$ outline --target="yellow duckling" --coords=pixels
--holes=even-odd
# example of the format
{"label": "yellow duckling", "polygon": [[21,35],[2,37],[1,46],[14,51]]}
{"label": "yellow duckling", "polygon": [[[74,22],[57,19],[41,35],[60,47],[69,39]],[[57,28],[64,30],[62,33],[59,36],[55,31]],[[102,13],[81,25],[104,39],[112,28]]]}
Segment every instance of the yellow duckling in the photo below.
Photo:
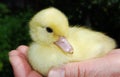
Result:
{"label": "yellow duckling", "polygon": [[30,22],[30,34],[33,41],[30,46],[28,53],[28,58],[30,63],[35,70],[39,72],[43,75],[45,76],[49,73],[48,72],[52,67],[56,67],[70,62],[80,61],[89,59],[99,57],[104,55],[116,47],[116,45],[115,41],[111,38],[107,36],[102,33],[91,30],[86,28],[80,27],[69,27],[69,25],[67,17],[61,12],[57,9],[52,7],[43,10],[39,12],[34,16]]}

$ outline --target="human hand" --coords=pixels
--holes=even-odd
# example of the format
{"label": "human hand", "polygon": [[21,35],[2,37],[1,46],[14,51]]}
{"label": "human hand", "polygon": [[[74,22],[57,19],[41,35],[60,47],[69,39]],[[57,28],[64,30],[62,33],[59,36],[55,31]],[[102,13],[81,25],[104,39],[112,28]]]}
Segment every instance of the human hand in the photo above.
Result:
{"label": "human hand", "polygon": [[120,77],[120,49],[115,49],[117,50],[114,50],[105,56],[103,57],[89,60],[80,62],[69,63],[61,67],[57,68],[55,68],[51,69],[51,70],[48,75],[48,77]]}
{"label": "human hand", "polygon": [[[48,75],[48,77],[120,77],[120,49],[115,49],[117,50],[113,50],[112,52],[105,56],[100,58],[88,60],[86,61],[70,63],[67,64],[62,67],[58,68],[55,68],[51,69]],[[32,69],[29,64],[27,60],[26,53],[26,52],[28,48],[27,46],[19,46],[16,50],[12,50],[9,54],[9,58],[13,68],[15,77],[43,77],[40,74],[33,70]]]}
{"label": "human hand", "polygon": [[15,50],[10,51],[9,54],[9,59],[11,64],[13,68],[15,77],[42,77],[40,74],[33,70],[29,64],[26,56],[27,54],[28,47],[23,45],[21,46],[20,46]]}

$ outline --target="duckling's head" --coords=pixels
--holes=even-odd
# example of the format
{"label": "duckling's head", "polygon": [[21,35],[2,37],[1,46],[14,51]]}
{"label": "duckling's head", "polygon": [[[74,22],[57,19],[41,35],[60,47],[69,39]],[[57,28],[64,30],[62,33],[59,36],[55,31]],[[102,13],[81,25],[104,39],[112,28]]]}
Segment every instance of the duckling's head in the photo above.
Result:
{"label": "duckling's head", "polygon": [[43,10],[39,12],[34,16],[30,22],[30,34],[32,38],[32,40],[39,43],[40,41],[40,43],[49,44],[53,43],[57,44],[56,41],[59,42],[58,40],[63,40],[63,38],[67,35],[68,29],[69,28],[68,25],[68,20],[66,16],[61,12],[57,9],[52,7],[50,8],[48,8]]}

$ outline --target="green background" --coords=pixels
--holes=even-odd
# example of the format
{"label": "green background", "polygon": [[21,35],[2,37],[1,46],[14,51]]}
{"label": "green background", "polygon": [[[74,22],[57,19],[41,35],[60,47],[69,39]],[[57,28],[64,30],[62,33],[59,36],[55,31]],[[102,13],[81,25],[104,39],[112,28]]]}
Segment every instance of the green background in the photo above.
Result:
{"label": "green background", "polygon": [[32,16],[40,10],[52,6],[57,8],[64,12],[68,18],[71,25],[83,25],[91,28],[95,30],[103,32],[109,36],[115,39],[118,45],[119,48],[120,46],[120,0],[1,0],[0,3],[0,77],[13,77],[13,71],[11,66],[9,62],[8,55],[9,51],[14,49],[20,45],[29,45],[29,44],[31,41],[29,34],[29,32],[28,23]]}

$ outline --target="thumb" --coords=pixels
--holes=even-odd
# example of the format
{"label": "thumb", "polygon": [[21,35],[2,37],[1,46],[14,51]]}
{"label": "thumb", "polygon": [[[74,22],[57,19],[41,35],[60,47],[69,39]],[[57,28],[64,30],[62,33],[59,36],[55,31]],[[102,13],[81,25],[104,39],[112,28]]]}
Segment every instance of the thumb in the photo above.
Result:
{"label": "thumb", "polygon": [[69,63],[63,66],[58,68],[54,68],[49,71],[48,77],[120,77],[120,68],[119,70],[120,66],[120,59],[119,61],[120,57],[120,49],[115,49],[117,50],[114,50],[110,53],[107,55],[103,57],[98,58],[85,61],[79,62]]}
{"label": "thumb", "polygon": [[[76,62],[74,63],[70,63],[58,68],[54,68],[49,71],[48,77],[84,77],[85,73],[86,73],[86,68],[88,72],[88,68],[87,67],[88,65],[80,63],[81,62]],[[84,68],[83,69],[83,67],[84,67]]]}

